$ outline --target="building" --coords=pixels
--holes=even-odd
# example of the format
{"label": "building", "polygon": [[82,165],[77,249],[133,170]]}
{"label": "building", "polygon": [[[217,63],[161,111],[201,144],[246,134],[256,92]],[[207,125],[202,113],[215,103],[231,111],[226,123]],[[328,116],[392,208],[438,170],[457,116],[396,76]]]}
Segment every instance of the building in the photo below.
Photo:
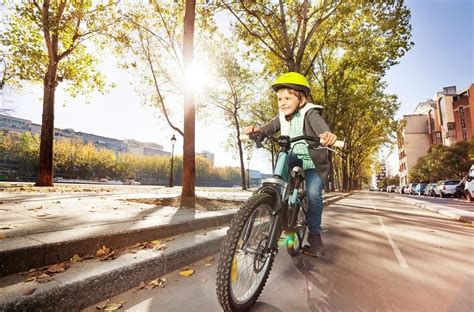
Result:
{"label": "building", "polygon": [[[91,143],[98,148],[105,148],[115,151],[116,154],[128,152],[141,155],[150,156],[158,155],[171,156],[170,152],[163,151],[163,146],[155,143],[145,142],[141,142],[134,140],[126,140],[124,141],[116,139],[83,132],[77,132],[70,128],[64,129],[54,128],[54,139],[66,139],[79,140],[86,144]],[[23,133],[24,132],[30,132],[34,135],[41,135],[41,125],[33,123],[29,120],[19,118],[6,115],[0,114],[0,131]],[[213,163],[214,156],[208,152],[212,157],[212,161]]]}
{"label": "building", "polygon": [[171,153],[163,150],[163,145],[147,142],[140,142],[135,140],[127,139],[129,140],[124,140],[125,145],[126,143],[127,148],[127,152],[138,155],[151,156],[171,156]]}
{"label": "building", "polygon": [[419,158],[426,154],[431,144],[428,128],[427,116],[422,114],[414,114],[412,115],[404,115],[401,130],[400,128],[397,135],[400,165],[400,177],[401,185],[406,185],[410,183],[408,175],[409,170],[415,165]]}
{"label": "building", "polygon": [[205,158],[210,162],[211,166],[214,166],[214,153],[209,152],[209,151],[204,150],[199,153],[196,154],[196,156],[200,156]]}
{"label": "building", "polygon": [[431,99],[428,99],[423,102],[420,102],[415,108],[414,114],[422,114],[427,115],[430,109],[435,108],[436,108],[436,101],[435,101]]}
{"label": "building", "polygon": [[427,100],[418,104],[415,109],[415,115],[404,115],[405,126],[397,132],[400,164],[400,172],[401,184],[405,185],[409,183],[408,172],[413,166],[419,158],[425,155],[431,145],[438,144],[442,144],[449,146],[460,141],[472,139],[473,133],[474,109],[470,109],[474,104],[474,84],[470,84],[469,87],[458,93],[455,86],[444,87],[442,91],[436,93],[434,100]]}
{"label": "building", "polygon": [[453,100],[454,127],[454,134],[456,142],[471,139],[473,136],[472,122],[474,121],[474,84],[471,84],[468,88],[456,95]]}
{"label": "building", "polygon": [[456,141],[455,125],[453,105],[454,99],[457,95],[456,90],[456,86],[450,86],[448,87],[444,87],[442,91],[437,93],[436,99],[437,107],[437,115],[441,132],[441,140],[442,144],[449,146],[455,143]]}
{"label": "building", "polygon": [[31,129],[31,123],[33,123],[29,120],[14,117],[6,115],[0,114],[0,130],[10,132],[16,132],[21,133],[32,130]]}

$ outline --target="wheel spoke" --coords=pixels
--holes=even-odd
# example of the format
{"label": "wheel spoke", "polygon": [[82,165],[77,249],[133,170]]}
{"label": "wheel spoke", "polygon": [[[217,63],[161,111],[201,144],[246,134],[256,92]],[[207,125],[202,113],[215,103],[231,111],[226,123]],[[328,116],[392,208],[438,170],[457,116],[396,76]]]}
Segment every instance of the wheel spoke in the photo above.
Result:
{"label": "wheel spoke", "polygon": [[[231,283],[231,286],[234,297],[239,301],[244,301],[254,293],[260,284],[260,282],[266,272],[265,268],[268,264],[268,255],[264,259],[264,264],[260,263],[261,249],[265,247],[263,241],[269,238],[271,224],[270,219],[271,217],[269,207],[259,206],[252,214],[247,222],[251,222],[244,226],[244,230],[241,236],[242,238],[249,237],[246,241],[239,239],[239,243],[234,253],[236,263],[237,279]],[[255,266],[262,269],[257,272],[255,270]],[[248,249],[256,251],[251,253],[246,252]],[[250,233],[245,233],[246,228]]]}

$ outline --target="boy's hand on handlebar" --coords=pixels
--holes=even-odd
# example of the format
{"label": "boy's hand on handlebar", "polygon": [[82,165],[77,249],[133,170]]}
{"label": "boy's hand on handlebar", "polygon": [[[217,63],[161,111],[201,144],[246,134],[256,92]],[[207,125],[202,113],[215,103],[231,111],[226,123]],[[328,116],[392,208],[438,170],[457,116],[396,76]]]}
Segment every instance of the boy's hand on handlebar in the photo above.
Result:
{"label": "boy's hand on handlebar", "polygon": [[252,125],[253,126],[249,126],[243,129],[243,132],[246,134],[259,134],[261,130],[257,127]]}
{"label": "boy's hand on handlebar", "polygon": [[337,139],[337,136],[334,134],[328,131],[325,131],[325,132],[319,135],[319,136],[321,139],[321,144],[324,146],[333,146],[335,143]]}

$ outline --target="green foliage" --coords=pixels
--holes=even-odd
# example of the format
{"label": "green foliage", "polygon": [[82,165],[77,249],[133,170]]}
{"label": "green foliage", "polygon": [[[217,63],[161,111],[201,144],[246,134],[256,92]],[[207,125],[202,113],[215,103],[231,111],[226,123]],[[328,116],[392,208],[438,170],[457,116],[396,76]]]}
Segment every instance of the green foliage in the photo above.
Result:
{"label": "green foliage", "polygon": [[[49,24],[44,24],[43,13],[43,1],[10,2],[6,7],[5,29],[0,35],[0,43],[9,51],[7,56],[10,70],[13,71],[12,78],[10,82],[19,87],[22,81],[27,81],[35,83],[42,83],[48,69],[48,63],[53,62],[58,63],[57,82],[68,82],[67,88],[72,95],[82,94],[95,90],[103,92],[105,88],[103,75],[97,70],[98,63],[93,53],[86,51],[84,41],[100,33],[106,33],[108,25],[114,22],[112,9],[114,5],[110,5],[105,1],[98,2],[86,1],[51,1],[47,13],[49,17]],[[50,39],[45,41],[45,35]],[[52,40],[49,45],[48,40]]]}
{"label": "green foliage", "polygon": [[474,147],[474,138],[469,141],[461,141],[449,147],[442,145],[435,145],[431,146],[426,155],[418,159],[417,163],[409,170],[409,176],[411,181],[425,181],[436,182],[443,179],[461,179],[468,173],[470,166],[474,163],[474,159],[470,156]]}

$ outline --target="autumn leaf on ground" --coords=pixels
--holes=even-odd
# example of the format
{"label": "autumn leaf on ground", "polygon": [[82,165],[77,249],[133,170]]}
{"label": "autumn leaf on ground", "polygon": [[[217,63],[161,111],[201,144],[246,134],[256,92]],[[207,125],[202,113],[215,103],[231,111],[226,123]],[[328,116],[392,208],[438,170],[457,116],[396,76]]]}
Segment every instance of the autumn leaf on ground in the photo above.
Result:
{"label": "autumn leaf on ground", "polygon": [[40,283],[46,283],[51,281],[52,280],[51,277],[47,274],[44,273],[42,274],[38,276],[37,276],[35,280]]}
{"label": "autumn leaf on ground", "polygon": [[102,256],[100,260],[103,261],[113,260],[117,258],[117,253],[116,255],[115,251],[113,251],[109,253],[104,256]]}
{"label": "autumn leaf on ground", "polygon": [[185,270],[179,272],[179,275],[184,277],[188,277],[194,274],[194,270],[188,268],[184,269]]}
{"label": "autumn leaf on ground", "polygon": [[78,254],[74,254],[72,258],[69,260],[74,263],[75,263],[79,262],[83,260]]}
{"label": "autumn leaf on ground", "polygon": [[206,262],[210,262],[214,260],[214,256],[210,256],[206,258],[205,259]]}
{"label": "autumn leaf on ground", "polygon": [[5,235],[0,233],[0,240],[3,239],[7,238],[6,237]]}
{"label": "autumn leaf on ground", "polygon": [[146,284],[143,280],[136,289],[132,292],[136,292],[140,290],[145,288],[146,286]]}
{"label": "autumn leaf on ground", "polygon": [[51,273],[57,273],[64,272],[66,270],[65,265],[64,263],[58,263],[60,264],[56,264],[48,266],[48,267],[47,271]]}
{"label": "autumn leaf on ground", "polygon": [[153,248],[153,250],[164,250],[168,248],[166,244],[158,244],[160,245],[155,245]]}
{"label": "autumn leaf on ground", "polygon": [[152,289],[158,286],[158,287],[162,288],[165,287],[164,282],[168,281],[164,278],[163,279],[157,278],[158,279],[151,280],[147,282],[145,288],[148,289]]}
{"label": "autumn leaf on ground", "polygon": [[105,247],[107,246],[101,246],[103,247],[98,250],[97,249],[96,256],[98,256],[98,257],[108,254],[110,252],[110,248]]}

